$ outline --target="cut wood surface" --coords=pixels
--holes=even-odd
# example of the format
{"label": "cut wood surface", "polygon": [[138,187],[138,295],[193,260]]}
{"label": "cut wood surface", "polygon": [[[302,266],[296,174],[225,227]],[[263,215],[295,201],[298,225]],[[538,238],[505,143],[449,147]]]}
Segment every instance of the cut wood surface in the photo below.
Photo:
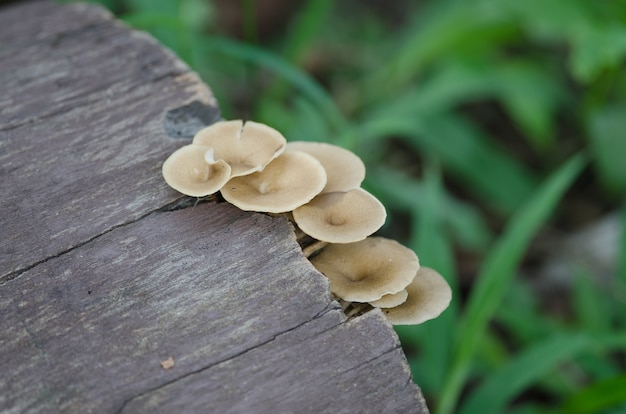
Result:
{"label": "cut wood surface", "polygon": [[135,413],[139,412],[190,413],[427,413],[421,393],[414,382],[394,331],[378,310],[349,320],[330,295],[327,281],[304,257],[287,219],[242,211],[228,204],[215,202],[197,204],[167,187],[160,174],[161,163],[199,128],[219,118],[219,109],[210,91],[187,66],[147,35],[132,31],[95,6],[37,1],[0,8],[0,315],[0,412]]}

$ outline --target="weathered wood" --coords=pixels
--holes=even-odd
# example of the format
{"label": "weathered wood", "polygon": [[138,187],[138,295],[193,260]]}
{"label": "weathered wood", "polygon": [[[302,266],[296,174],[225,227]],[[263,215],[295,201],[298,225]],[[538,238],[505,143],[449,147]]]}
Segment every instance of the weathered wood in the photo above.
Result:
{"label": "weathered wood", "polygon": [[[226,413],[323,412],[422,413],[427,411],[392,328],[378,311],[347,321],[338,304],[330,298],[327,281],[304,258],[287,219],[242,211],[224,203],[206,203],[189,207],[160,177],[161,163],[195,128],[220,114],[210,92],[189,69],[147,36],[131,31],[94,6],[31,2],[0,10],[0,230],[2,238],[0,249],[0,411],[10,413],[33,412],[119,413],[154,412],[213,412]],[[174,366],[161,365],[171,357]]]}
{"label": "weathered wood", "polygon": [[159,170],[163,161],[182,142],[164,135],[163,118],[168,111],[194,100],[217,106],[209,91],[188,68],[149,37],[129,30],[114,21],[103,10],[83,5],[60,7],[53,3],[39,2],[7,9],[0,16],[0,83],[2,90],[0,97],[0,195],[0,224],[3,240],[0,256],[0,282],[11,277],[14,273],[81,244],[106,231],[134,220],[179,198],[178,194],[163,185]]}

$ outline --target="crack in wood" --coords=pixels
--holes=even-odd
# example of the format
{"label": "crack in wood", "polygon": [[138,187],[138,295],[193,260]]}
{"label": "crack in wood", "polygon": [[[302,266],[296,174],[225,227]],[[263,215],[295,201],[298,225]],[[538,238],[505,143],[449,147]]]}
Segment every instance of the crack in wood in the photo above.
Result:
{"label": "crack in wood", "polygon": [[[127,405],[133,401],[154,392],[190,377],[194,376],[227,362],[238,358],[259,348],[261,348],[275,341],[279,338],[295,331],[305,326],[318,320],[333,311],[338,311],[337,307],[333,306],[331,302],[323,309],[312,317],[312,318],[282,332],[275,334],[268,339],[253,346],[245,349],[235,354],[221,360],[217,361],[193,371],[188,372],[182,375],[157,386],[143,391],[138,394],[128,398],[123,401],[119,409],[113,412],[119,414],[123,413]],[[315,332],[315,335],[320,335],[333,329],[342,324],[348,322],[344,319],[338,323],[319,331]]]}
{"label": "crack in wood", "polygon": [[171,212],[181,210],[188,208],[194,208],[200,205],[213,202],[216,203],[226,202],[218,194],[214,194],[204,197],[195,198],[184,196],[173,202],[168,204],[157,210],[157,211],[162,212]]}
{"label": "crack in wood", "polygon": [[[361,367],[369,365],[375,361],[376,361],[384,357],[393,352],[396,352],[401,351],[402,348],[400,343],[396,343],[398,344],[393,347],[383,352],[375,357],[362,362],[358,365],[350,368],[341,372],[341,374],[343,374],[356,370],[360,369]],[[411,378],[408,379],[411,380]]]}
{"label": "crack in wood", "polygon": [[0,289],[8,282],[14,280],[23,274],[42,264],[43,264],[51,260],[59,258],[98,239],[103,236],[113,231],[138,222],[153,214],[157,213],[181,210],[192,206],[177,206],[178,200],[172,203],[169,203],[161,207],[149,211],[133,220],[117,224],[90,238],[74,245],[69,248],[25,266],[0,276]]}

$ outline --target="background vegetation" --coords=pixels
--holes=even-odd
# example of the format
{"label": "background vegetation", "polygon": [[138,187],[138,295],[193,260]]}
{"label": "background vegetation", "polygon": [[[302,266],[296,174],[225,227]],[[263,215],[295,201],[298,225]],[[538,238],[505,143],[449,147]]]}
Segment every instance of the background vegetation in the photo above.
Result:
{"label": "background vegetation", "polygon": [[[440,318],[419,326],[397,328],[415,377],[434,413],[626,413],[626,246],[619,236],[598,250],[594,247],[607,231],[590,237],[580,231],[610,218],[609,233],[626,221],[626,135],[626,1],[544,0],[301,1],[99,0],[131,26],[150,32],[196,70],[216,94],[225,118],[251,119],[273,125],[290,140],[328,141],[351,149],[363,158],[369,170],[364,186],[380,198],[391,213],[382,233],[415,249],[423,264],[439,269],[455,289],[454,303]],[[558,260],[565,271],[559,280],[550,275],[545,266]],[[605,255],[605,269],[586,256]]]}

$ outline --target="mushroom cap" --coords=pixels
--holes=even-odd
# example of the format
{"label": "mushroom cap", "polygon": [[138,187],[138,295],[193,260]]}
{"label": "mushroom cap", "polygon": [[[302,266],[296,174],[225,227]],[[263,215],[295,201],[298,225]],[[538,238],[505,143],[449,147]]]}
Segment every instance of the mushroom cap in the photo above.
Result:
{"label": "mushroom cap", "polygon": [[326,143],[298,141],[287,142],[287,148],[305,152],[313,156],[320,161],[327,173],[327,184],[321,193],[334,192],[343,192],[358,188],[361,184],[365,177],[365,166],[362,160],[355,154],[348,150],[338,146]]}
{"label": "mushroom cap", "polygon": [[369,237],[364,240],[358,242],[346,244],[330,244],[314,257],[310,259],[312,264],[329,279],[331,291],[337,296],[347,301],[360,302],[368,302],[377,300],[388,294],[395,294],[406,288],[413,280],[419,268],[418,256],[410,249],[393,240],[379,237]]}
{"label": "mushroom cap", "polygon": [[231,120],[218,122],[199,131],[193,138],[193,144],[214,148],[214,159],[226,161],[231,167],[231,176],[235,177],[250,174],[261,170],[270,162],[284,151],[286,144],[286,140],[280,132],[264,124],[248,121],[244,124],[242,120]]}
{"label": "mushroom cap", "polygon": [[389,294],[385,295],[378,300],[369,302],[371,306],[382,308],[392,308],[400,305],[406,301],[408,297],[408,293],[406,289],[404,289],[399,292],[394,294]]}
{"label": "mushroom cap", "polygon": [[452,292],[450,287],[444,278],[437,272],[431,268],[421,267],[418,271],[413,281],[406,289],[408,293],[408,299],[402,304],[396,307],[382,309],[389,322],[395,325],[408,325],[419,324],[439,316],[448,306],[452,297]]}
{"label": "mushroom cap", "polygon": [[263,170],[249,175],[232,178],[221,190],[223,197],[232,204],[243,210],[274,213],[282,213],[291,211],[313,199],[322,189],[326,182],[326,174],[321,164],[313,157],[303,152],[287,150],[269,164]]}
{"label": "mushroom cap", "polygon": [[334,243],[349,243],[362,240],[376,231],[384,224],[386,217],[386,211],[382,203],[368,192],[360,188],[357,188],[346,192],[339,192],[321,193],[308,203],[294,210],[293,217],[300,229],[310,236],[323,241]]}
{"label": "mushroom cap", "polygon": [[207,147],[191,144],[180,148],[170,155],[163,164],[162,169],[163,176],[168,185],[180,192],[189,196],[202,197],[212,194],[220,190],[228,181],[231,175],[231,167],[224,161],[220,160],[213,162],[207,162],[205,155],[212,150]]}

